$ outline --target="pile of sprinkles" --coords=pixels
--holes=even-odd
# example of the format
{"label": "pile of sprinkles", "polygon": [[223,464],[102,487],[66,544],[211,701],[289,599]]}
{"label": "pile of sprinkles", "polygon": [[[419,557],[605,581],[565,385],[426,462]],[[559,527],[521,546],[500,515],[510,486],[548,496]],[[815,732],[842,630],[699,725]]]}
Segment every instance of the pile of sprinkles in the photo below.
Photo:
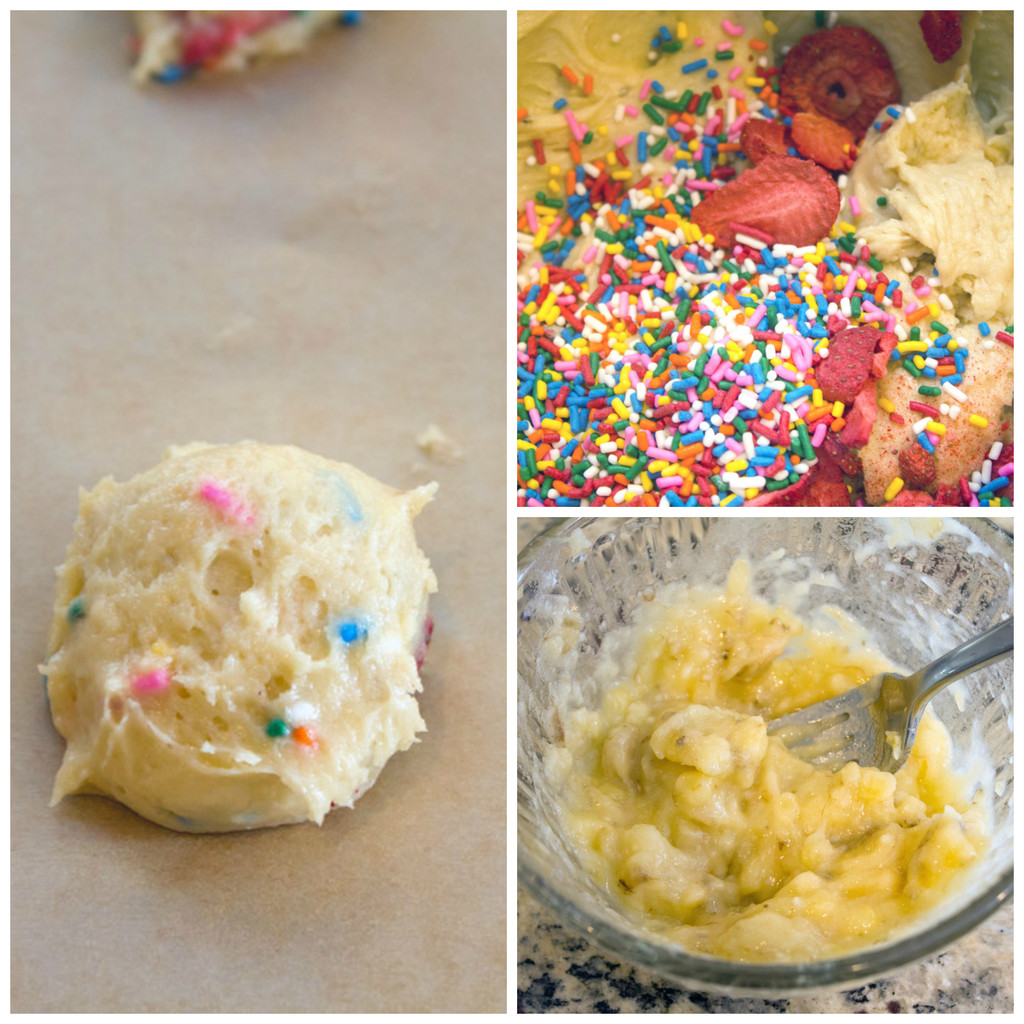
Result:
{"label": "pile of sprinkles", "polygon": [[[565,117],[572,163],[564,175],[553,165],[548,186],[525,202],[516,226],[520,277],[517,311],[517,497],[520,506],[740,506],[797,483],[816,463],[818,450],[862,418],[856,406],[824,399],[815,369],[828,354],[829,333],[841,327],[872,326],[896,336],[887,372],[906,372],[918,381],[913,439],[927,453],[942,445],[947,423],[964,416],[973,427],[987,427],[960,388],[970,354],[967,344],[942,322],[954,309],[935,276],[915,276],[910,293],[888,278],[851,223],[863,212],[855,197],[828,237],[811,246],[783,245],[756,229],[737,229],[735,246],[722,250],[689,219],[701,196],[736,176],[742,126],[753,116],[783,121],[778,108],[778,68],[768,66],[763,39],[743,39],[745,28],[723,19],[720,43],[687,38],[686,25],[662,26],[651,42],[653,60],[693,49],[680,66],[688,87],[671,90],[653,77],[642,84],[636,103],[620,102],[614,120],[630,124],[617,138],[578,121],[566,96],[553,104]],[[1004,446],[996,441],[980,471],[958,481],[962,501],[975,506],[1011,504],[1000,492],[1012,481],[1012,462],[993,472]],[[562,68],[569,94],[592,94],[593,78]],[[981,346],[1013,345],[1013,328],[996,332],[983,322]],[[874,124],[882,132],[910,110],[889,105]],[[546,164],[546,154],[538,138],[528,164]],[[744,90],[730,84],[742,79],[759,99],[749,108]],[[601,158],[587,159],[582,150],[594,142],[605,148]],[[897,476],[884,495],[891,502],[905,486]],[[899,414],[882,398],[877,415]],[[660,173],[650,163],[656,156],[668,162]],[[904,258],[902,268],[909,278],[915,266]],[[743,66],[756,54],[756,74]]]}

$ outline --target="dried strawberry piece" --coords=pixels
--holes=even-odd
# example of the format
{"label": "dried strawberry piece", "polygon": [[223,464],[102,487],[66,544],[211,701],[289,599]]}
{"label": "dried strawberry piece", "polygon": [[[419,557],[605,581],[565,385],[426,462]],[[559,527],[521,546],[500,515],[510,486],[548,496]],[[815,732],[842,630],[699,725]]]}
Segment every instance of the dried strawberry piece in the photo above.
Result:
{"label": "dried strawberry piece", "polygon": [[780,109],[792,115],[801,112],[815,113],[828,117],[847,128],[859,142],[882,108],[900,100],[900,88],[890,60],[884,46],[866,30],[850,26],[840,26],[805,36],[786,54],[780,79]]}
{"label": "dried strawberry piece", "polygon": [[964,506],[964,501],[963,496],[957,484],[940,484],[937,489],[934,501],[934,506]]}
{"label": "dried strawberry piece", "polygon": [[250,12],[240,11],[221,15],[202,16],[196,20],[190,20],[185,23],[182,45],[182,64],[189,67],[206,64],[216,60],[245,37],[270,27],[288,17],[288,12],[269,11],[263,12]]}
{"label": "dried strawberry piece", "polygon": [[793,117],[790,129],[795,147],[802,155],[831,170],[844,171],[852,167],[856,144],[852,131],[832,119],[816,113],[800,112]]}
{"label": "dried strawberry piece", "polygon": [[856,449],[841,442],[836,433],[832,431],[828,431],[825,436],[823,448],[840,467],[845,474],[852,477],[860,476],[863,471],[862,461],[860,455]]}
{"label": "dried strawberry piece", "polygon": [[925,490],[933,483],[936,477],[936,469],[933,457],[916,443],[901,450],[898,454],[898,463],[901,477],[904,481],[907,488],[914,490]]}
{"label": "dried strawberry piece", "polygon": [[875,354],[872,361],[871,375],[876,378],[880,378],[886,375],[891,354],[898,343],[898,337],[893,332],[883,332],[878,340]]}
{"label": "dried strawberry piece", "polygon": [[943,63],[949,60],[960,48],[962,41],[962,25],[960,12],[952,11],[931,11],[924,13],[919,22],[926,45],[937,63]]}
{"label": "dried strawberry piece", "polygon": [[878,414],[877,397],[877,382],[871,378],[855,399],[852,406],[848,407],[844,415],[846,422],[839,434],[840,441],[847,446],[858,447],[866,444],[870,437],[871,431]]}
{"label": "dried strawberry piece", "polygon": [[819,363],[816,372],[817,381],[824,397],[829,401],[838,401],[851,405],[870,379],[876,346],[882,334],[876,327],[846,327],[830,337],[828,345],[829,355]]}
{"label": "dried strawberry piece", "polygon": [[783,156],[787,154],[787,146],[785,128],[780,122],[759,118],[749,118],[741,129],[740,142],[741,150],[747,157],[751,164],[755,165],[763,161],[766,156],[774,154]]}
{"label": "dried strawberry piece", "polygon": [[885,507],[904,507],[933,506],[933,498],[925,492],[904,489],[890,502],[885,503]]}
{"label": "dried strawberry piece", "polygon": [[840,199],[838,188],[827,171],[813,163],[799,158],[769,154],[763,160],[720,189],[710,193],[693,210],[692,219],[703,232],[714,234],[718,246],[729,247],[735,244],[736,225],[748,226],[770,235],[776,242],[801,246],[813,244],[825,237],[839,213]]}

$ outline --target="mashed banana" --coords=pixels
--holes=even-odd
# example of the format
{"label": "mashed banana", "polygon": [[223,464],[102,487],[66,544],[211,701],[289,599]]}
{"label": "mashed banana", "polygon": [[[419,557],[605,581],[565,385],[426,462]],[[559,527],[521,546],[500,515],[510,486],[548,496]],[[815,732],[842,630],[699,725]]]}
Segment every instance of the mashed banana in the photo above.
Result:
{"label": "mashed banana", "polygon": [[806,631],[790,613],[749,596],[749,568],[742,561],[734,567],[724,592],[667,594],[646,608],[630,644],[624,680],[609,691],[598,710],[577,710],[565,725],[565,745],[548,763],[564,777],[563,819],[585,869],[652,929],[694,951],[735,960],[804,961],[837,955],[885,941],[941,901],[986,845],[987,817],[983,793],[971,795],[951,768],[949,735],[933,715],[924,716],[909,762],[895,775],[849,763],[835,774],[800,761],[766,731],[766,720],[855,687],[889,666],[851,629],[831,633]]}

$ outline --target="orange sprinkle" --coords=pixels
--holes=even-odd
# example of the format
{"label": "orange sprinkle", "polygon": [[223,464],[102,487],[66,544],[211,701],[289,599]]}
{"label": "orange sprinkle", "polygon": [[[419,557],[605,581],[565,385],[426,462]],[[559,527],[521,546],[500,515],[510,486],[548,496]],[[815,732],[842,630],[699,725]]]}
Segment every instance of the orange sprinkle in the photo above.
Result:
{"label": "orange sprinkle", "polygon": [[929,309],[927,305],[922,305],[912,313],[908,314],[906,318],[908,323],[913,325],[926,318],[929,314]]}
{"label": "orange sprinkle", "polygon": [[749,47],[757,51],[762,52],[767,49],[767,45],[764,41],[753,39],[749,40]]}
{"label": "orange sprinkle", "polygon": [[817,420],[831,411],[829,406],[824,406],[811,409],[804,416],[805,421],[809,423]]}
{"label": "orange sprinkle", "polygon": [[315,732],[305,726],[299,726],[291,732],[292,738],[297,742],[314,750],[318,748],[319,740]]}
{"label": "orange sprinkle", "polygon": [[579,85],[579,79],[575,72],[567,65],[561,68],[561,74],[573,85]]}
{"label": "orange sprinkle", "polygon": [[517,108],[517,121],[521,121],[528,117],[528,112],[526,108]]}
{"label": "orange sprinkle", "polygon": [[874,297],[875,303],[879,305],[881,304],[886,292],[886,284],[880,281],[875,288]]}
{"label": "orange sprinkle", "polygon": [[739,152],[741,147],[739,142],[728,142],[719,144],[716,151],[720,153],[725,152]]}
{"label": "orange sprinkle", "polygon": [[582,163],[582,154],[578,144],[573,136],[569,138],[569,152],[571,160],[574,165]]}
{"label": "orange sprinkle", "polygon": [[584,95],[588,96],[592,94],[594,85],[593,76],[588,74],[584,76],[583,85],[583,89]]}
{"label": "orange sprinkle", "polygon": [[647,507],[656,507],[658,503],[658,499],[651,493],[646,493],[640,496],[639,505]]}
{"label": "orange sprinkle", "polygon": [[842,417],[833,420],[830,426],[831,430],[836,433],[840,432],[846,423],[845,419]]}
{"label": "orange sprinkle", "polygon": [[676,450],[681,462],[701,455],[704,450],[704,446],[702,442],[698,441],[696,443],[684,446]]}
{"label": "orange sprinkle", "polygon": [[636,433],[636,445],[641,452],[646,452],[648,445],[648,440],[646,431],[642,430]]}

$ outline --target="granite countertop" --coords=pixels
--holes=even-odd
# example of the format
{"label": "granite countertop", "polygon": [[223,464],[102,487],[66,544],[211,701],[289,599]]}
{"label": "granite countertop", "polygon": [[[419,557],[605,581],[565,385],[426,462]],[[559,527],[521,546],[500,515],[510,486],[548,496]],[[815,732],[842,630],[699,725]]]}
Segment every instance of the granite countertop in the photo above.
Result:
{"label": "granite countertop", "polygon": [[[649,1012],[699,1013],[704,1012],[870,1013],[874,1012],[943,1013],[971,1012],[1009,1013],[1013,1012],[1013,903],[1003,907],[982,925],[944,951],[857,988],[773,999],[736,998],[684,989],[609,956],[573,930],[562,925],[553,912],[520,887],[518,894],[518,1011],[525,1013],[547,1012],[614,1013]],[[552,520],[532,517],[518,520],[518,543],[520,549]]]}
{"label": "granite countertop", "polygon": [[1013,1011],[1013,949],[1012,904],[1003,907],[984,924],[944,951],[858,988],[774,999],[734,998],[684,989],[609,956],[557,920],[553,912],[520,887],[518,894],[518,1012],[561,1012],[628,1013],[632,1012],[829,1013],[871,1012],[944,1013],[973,1012],[1009,1013]]}

